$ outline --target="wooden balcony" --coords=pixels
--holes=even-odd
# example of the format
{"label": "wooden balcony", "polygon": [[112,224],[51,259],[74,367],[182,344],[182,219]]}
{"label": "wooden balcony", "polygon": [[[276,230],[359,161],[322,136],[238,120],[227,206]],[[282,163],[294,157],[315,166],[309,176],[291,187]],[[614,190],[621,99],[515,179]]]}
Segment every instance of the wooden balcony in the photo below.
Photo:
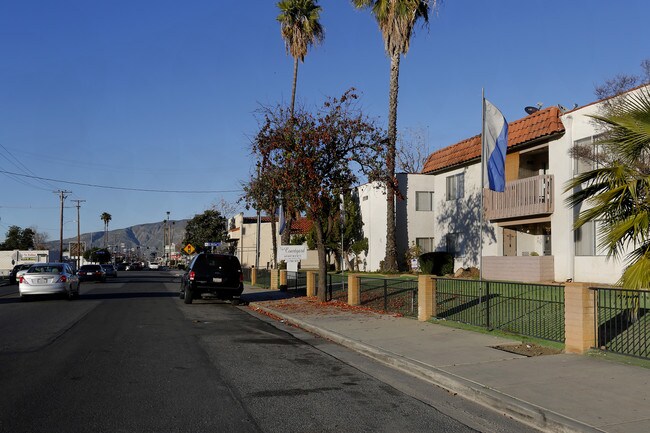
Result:
{"label": "wooden balcony", "polygon": [[552,214],[554,210],[553,189],[553,184],[554,180],[553,175],[541,175],[532,177],[521,179],[506,183],[505,192],[495,192],[488,189],[484,189],[484,198],[485,218],[488,220],[499,220],[515,218],[541,216]]}

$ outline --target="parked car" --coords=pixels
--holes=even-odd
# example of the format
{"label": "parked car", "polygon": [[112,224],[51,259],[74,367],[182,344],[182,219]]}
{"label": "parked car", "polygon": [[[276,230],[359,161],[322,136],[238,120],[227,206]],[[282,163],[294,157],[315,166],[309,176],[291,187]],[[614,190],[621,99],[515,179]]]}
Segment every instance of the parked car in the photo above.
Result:
{"label": "parked car", "polygon": [[149,262],[149,269],[154,270],[158,270],[159,268],[159,264],[155,262]]}
{"label": "parked car", "polygon": [[18,272],[23,271],[21,275],[25,273],[29,268],[32,264],[20,264],[14,266],[9,275],[9,282],[11,285],[16,284],[18,283],[19,277]]}
{"label": "parked car", "polygon": [[125,263],[118,263],[116,266],[116,270],[119,271],[125,271],[126,269],[127,264]]}
{"label": "parked car", "polygon": [[142,266],[141,264],[137,262],[134,262],[126,265],[126,270],[129,271],[135,271],[142,270]]}
{"label": "parked car", "polygon": [[19,279],[19,291],[21,300],[25,300],[27,296],[35,295],[56,294],[62,294],[69,299],[73,299],[79,297],[80,285],[80,280],[74,273],[70,265],[66,263],[38,263],[32,265]]}
{"label": "parked car", "polygon": [[103,271],[101,266],[97,264],[98,265],[89,264],[91,265],[82,265],[77,273],[80,281],[93,281],[106,282],[106,273]]}
{"label": "parked car", "polygon": [[104,264],[100,265],[102,269],[105,273],[107,277],[117,277],[117,269],[111,264]]}
{"label": "parked car", "polygon": [[236,256],[219,254],[201,253],[193,258],[181,279],[180,297],[187,304],[191,304],[194,299],[200,299],[203,293],[208,293],[220,299],[231,300],[234,305],[238,305],[240,296],[243,291],[243,275],[240,263]]}

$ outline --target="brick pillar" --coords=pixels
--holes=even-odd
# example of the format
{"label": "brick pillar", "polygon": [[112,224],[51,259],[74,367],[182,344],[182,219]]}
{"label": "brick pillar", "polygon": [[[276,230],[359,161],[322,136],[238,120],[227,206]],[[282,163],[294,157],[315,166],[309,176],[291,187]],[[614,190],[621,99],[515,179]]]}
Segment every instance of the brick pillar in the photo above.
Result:
{"label": "brick pillar", "polygon": [[257,281],[257,268],[253,267],[251,269],[251,285],[256,285]]}
{"label": "brick pillar", "polygon": [[313,271],[307,271],[306,274],[306,281],[307,287],[306,292],[306,296],[311,297],[317,296],[316,295],[316,277],[317,273]]}
{"label": "brick pillar", "polygon": [[270,287],[268,287],[272,290],[278,290],[280,281],[279,280],[279,273],[277,269],[271,269],[270,276],[271,276],[270,283]]}
{"label": "brick pillar", "polygon": [[353,306],[360,305],[360,279],[358,275],[352,274],[348,274],[348,304]]}
{"label": "brick pillar", "polygon": [[287,270],[282,268],[279,272],[279,288],[282,292],[287,290]]}
{"label": "brick pillar", "polygon": [[589,285],[584,283],[565,283],[565,352],[581,354],[584,353],[596,344],[596,333],[595,326],[596,304],[593,291],[589,290]]}
{"label": "brick pillar", "polygon": [[420,275],[418,278],[418,321],[428,321],[433,316],[437,315],[436,288],[436,279],[430,275]]}

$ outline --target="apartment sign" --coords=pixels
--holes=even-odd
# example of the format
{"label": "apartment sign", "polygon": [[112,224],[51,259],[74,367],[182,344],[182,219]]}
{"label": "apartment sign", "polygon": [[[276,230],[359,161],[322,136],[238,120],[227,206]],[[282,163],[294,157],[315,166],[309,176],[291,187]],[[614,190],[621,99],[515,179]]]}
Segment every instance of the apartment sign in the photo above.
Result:
{"label": "apartment sign", "polygon": [[278,247],[278,259],[283,260],[287,262],[299,262],[299,261],[307,258],[307,245],[282,245]]}

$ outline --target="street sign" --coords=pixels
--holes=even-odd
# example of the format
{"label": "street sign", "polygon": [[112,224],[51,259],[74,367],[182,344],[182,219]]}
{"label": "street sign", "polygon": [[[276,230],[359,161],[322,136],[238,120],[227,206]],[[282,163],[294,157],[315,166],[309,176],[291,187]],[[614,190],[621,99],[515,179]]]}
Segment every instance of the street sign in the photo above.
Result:
{"label": "street sign", "polygon": [[195,248],[190,244],[188,243],[183,249],[183,251],[187,253],[189,255],[193,254],[195,252]]}
{"label": "street sign", "polygon": [[221,242],[205,242],[204,245],[206,247],[216,247],[221,246]]}

